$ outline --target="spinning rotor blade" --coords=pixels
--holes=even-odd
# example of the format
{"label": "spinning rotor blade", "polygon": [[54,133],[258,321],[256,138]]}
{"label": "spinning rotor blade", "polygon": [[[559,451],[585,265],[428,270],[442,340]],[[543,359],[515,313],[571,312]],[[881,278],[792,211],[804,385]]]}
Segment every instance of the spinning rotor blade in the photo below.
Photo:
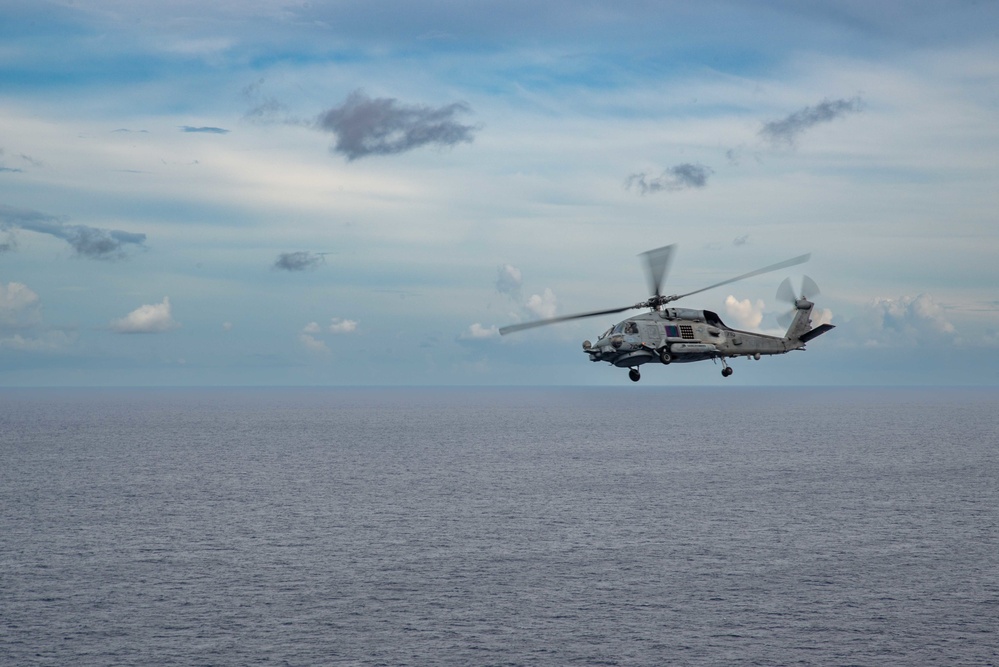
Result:
{"label": "spinning rotor blade", "polygon": [[499,333],[503,335],[527,329],[561,322],[609,314],[618,313],[635,308],[637,306],[628,306],[619,308],[575,314],[505,326],[499,329]]}
{"label": "spinning rotor blade", "polygon": [[674,300],[689,296],[718,287],[752,277],[803,263],[809,260],[810,253],[803,255],[744,274],[712,285],[707,287],[674,297]]}
{"label": "spinning rotor blade", "polygon": [[809,277],[805,275],[802,280],[802,288],[801,292],[803,297],[810,300],[819,295],[820,291],[818,285]]}
{"label": "spinning rotor blade", "polygon": [[776,295],[776,299],[786,303],[791,306],[790,310],[781,314],[777,318],[778,324],[786,329],[791,323],[797,310],[797,302],[799,298],[805,299],[809,301],[820,293],[819,287],[808,275],[802,277],[802,284],[800,292],[800,297],[795,294],[790,278],[785,278],[779,286]]}
{"label": "spinning rotor blade", "polygon": [[799,298],[810,300],[821,293],[817,284],[808,275],[802,276],[802,286],[800,291],[800,295],[795,293],[790,278],[786,278],[780,285],[777,291],[776,298],[779,300],[794,306]]}
{"label": "spinning rotor blade", "polygon": [[776,299],[789,304],[794,305],[796,298],[792,287],[790,278],[785,278],[779,286],[776,295]]}
{"label": "spinning rotor blade", "polygon": [[638,256],[645,258],[647,276],[651,295],[661,296],[661,289],[670,268],[672,261],[672,256],[676,248],[676,244],[672,244],[642,253]]}

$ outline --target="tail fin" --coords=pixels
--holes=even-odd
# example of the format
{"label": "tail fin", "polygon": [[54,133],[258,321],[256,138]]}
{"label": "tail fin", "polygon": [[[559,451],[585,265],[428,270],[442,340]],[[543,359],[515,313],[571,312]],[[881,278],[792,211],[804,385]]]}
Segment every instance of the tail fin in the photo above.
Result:
{"label": "tail fin", "polygon": [[785,338],[792,341],[799,341],[803,344],[834,328],[834,325],[828,324],[823,324],[814,328],[811,327],[811,321],[810,317],[814,304],[806,299],[802,298],[795,301],[796,312],[792,321],[785,335]]}

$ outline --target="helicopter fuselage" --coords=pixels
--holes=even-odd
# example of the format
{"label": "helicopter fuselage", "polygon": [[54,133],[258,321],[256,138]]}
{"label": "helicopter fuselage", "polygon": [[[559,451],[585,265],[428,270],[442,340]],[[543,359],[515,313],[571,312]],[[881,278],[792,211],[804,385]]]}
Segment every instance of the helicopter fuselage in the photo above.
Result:
{"label": "helicopter fuselage", "polygon": [[794,308],[784,316],[791,320],[783,337],[732,329],[724,324],[716,313],[708,310],[666,307],[671,302],[741,280],[804,263],[811,255],[803,255],[737,276],[685,294],[664,295],[662,288],[676,244],[642,253],[653,297],[630,306],[565,315],[505,326],[498,329],[501,335],[545,325],[645,308],[649,311],[624,320],[602,334],[595,343],[584,341],[583,350],[593,362],[603,361],[618,367],[630,368],[629,378],[636,383],[640,380],[639,366],[651,362],[665,364],[720,360],[724,377],[732,376],[733,370],[727,363],[727,358],[748,357],[758,360],[765,355],[775,355],[803,349],[808,341],[834,328],[830,322],[813,327],[810,318],[814,305],[807,297],[818,294],[818,287],[810,278],[804,277],[799,298],[787,278],[778,289],[777,299],[792,304]]}
{"label": "helicopter fuselage", "polygon": [[682,308],[665,308],[640,314],[623,321],[605,332],[595,343],[584,342],[583,348],[593,362],[603,361],[619,367],[633,368],[646,363],[683,363],[737,357],[750,357],[758,359],[763,355],[773,355],[804,348],[804,341],[738,330],[727,327],[713,311]]}

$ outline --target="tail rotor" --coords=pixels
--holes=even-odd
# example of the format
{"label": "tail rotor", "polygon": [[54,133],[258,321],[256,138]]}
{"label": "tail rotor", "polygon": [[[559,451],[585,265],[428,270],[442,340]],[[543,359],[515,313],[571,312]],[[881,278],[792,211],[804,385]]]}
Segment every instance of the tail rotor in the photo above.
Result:
{"label": "tail rotor", "polygon": [[802,277],[801,287],[797,294],[792,285],[790,278],[786,278],[777,289],[776,300],[789,304],[791,308],[777,317],[778,322],[783,328],[787,328],[791,323],[798,308],[799,300],[810,302],[812,299],[820,294],[820,290],[817,284],[807,275]]}

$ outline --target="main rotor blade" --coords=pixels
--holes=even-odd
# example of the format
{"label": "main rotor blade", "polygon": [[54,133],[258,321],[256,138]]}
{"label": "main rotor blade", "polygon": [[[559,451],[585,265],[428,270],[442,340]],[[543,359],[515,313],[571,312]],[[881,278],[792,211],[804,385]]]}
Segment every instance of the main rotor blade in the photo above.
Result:
{"label": "main rotor blade", "polygon": [[728,284],[766,273],[790,267],[808,261],[810,257],[810,253],[803,255],[744,274],[688,293],[676,296],[676,299],[683,298]]}
{"label": "main rotor blade", "polygon": [[618,313],[635,308],[637,306],[627,306],[620,308],[589,312],[563,316],[528,322],[506,326],[499,329],[499,334],[504,335],[523,330],[566,321],[591,317],[602,315]]}
{"label": "main rotor blade", "polygon": [[661,289],[666,277],[669,272],[673,254],[676,248],[676,244],[672,244],[642,253],[638,256],[644,257],[646,262],[646,271],[650,289],[650,295],[661,296]]}

